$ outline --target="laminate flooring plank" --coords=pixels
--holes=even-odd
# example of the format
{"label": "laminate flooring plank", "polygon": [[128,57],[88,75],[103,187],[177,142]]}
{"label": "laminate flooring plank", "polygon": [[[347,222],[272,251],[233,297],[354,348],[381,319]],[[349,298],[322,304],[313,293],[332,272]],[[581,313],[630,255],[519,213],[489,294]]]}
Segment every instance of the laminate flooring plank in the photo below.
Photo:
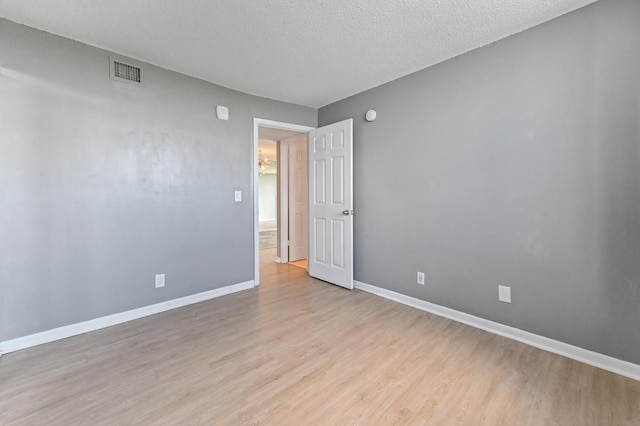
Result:
{"label": "laminate flooring plank", "polygon": [[0,357],[0,425],[111,425],[118,424],[165,425],[208,424],[335,425],[640,425],[640,382],[356,290],[350,291],[310,278],[304,269],[274,263],[275,249],[269,249],[261,259],[261,286],[256,288],[10,354]]}

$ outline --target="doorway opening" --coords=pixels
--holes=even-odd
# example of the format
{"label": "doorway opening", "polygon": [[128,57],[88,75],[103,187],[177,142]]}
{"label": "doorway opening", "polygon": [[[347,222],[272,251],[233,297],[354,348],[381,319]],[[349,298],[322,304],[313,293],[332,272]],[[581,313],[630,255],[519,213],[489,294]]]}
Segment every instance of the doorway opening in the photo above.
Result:
{"label": "doorway opening", "polygon": [[255,218],[254,231],[255,263],[254,280],[256,286],[260,284],[260,263],[264,265],[270,262],[289,263],[306,269],[308,208],[306,195],[307,189],[307,134],[311,127],[254,118],[254,214]]}

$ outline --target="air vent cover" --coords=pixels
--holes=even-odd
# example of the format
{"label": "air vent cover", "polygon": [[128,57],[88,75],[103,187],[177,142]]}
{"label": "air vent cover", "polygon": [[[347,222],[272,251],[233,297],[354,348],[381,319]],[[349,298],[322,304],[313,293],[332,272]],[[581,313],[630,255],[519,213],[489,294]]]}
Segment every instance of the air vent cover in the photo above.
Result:
{"label": "air vent cover", "polygon": [[110,59],[110,78],[115,81],[118,81],[140,86],[142,85],[141,72],[141,67],[130,60],[111,56]]}

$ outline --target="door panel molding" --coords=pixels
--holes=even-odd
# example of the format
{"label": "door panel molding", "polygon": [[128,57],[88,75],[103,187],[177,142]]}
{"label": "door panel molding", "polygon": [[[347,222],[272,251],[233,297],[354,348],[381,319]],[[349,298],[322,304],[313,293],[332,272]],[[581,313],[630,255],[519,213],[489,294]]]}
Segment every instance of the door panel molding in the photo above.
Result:
{"label": "door panel molding", "polygon": [[288,219],[289,223],[288,230],[288,238],[289,242],[288,259],[289,262],[307,259],[308,253],[308,168],[307,160],[308,140],[308,135],[304,134],[295,136],[281,141],[282,144],[286,141],[289,155],[288,158],[289,162],[288,173]]}
{"label": "door panel molding", "polygon": [[353,289],[353,120],[349,119],[316,129],[309,132],[309,183],[309,217],[313,224],[313,229],[309,236],[309,250],[308,271],[311,276],[349,289]]}

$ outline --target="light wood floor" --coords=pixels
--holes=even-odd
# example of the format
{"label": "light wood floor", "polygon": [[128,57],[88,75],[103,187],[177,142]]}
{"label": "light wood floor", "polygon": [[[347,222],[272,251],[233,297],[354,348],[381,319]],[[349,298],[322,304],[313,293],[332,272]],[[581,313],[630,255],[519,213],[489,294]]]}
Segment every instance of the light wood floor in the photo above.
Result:
{"label": "light wood floor", "polygon": [[302,260],[291,262],[290,263],[291,265],[302,268],[306,270],[307,270],[307,259],[302,259]]}
{"label": "light wood floor", "polygon": [[6,355],[0,359],[0,425],[30,425],[211,424],[224,425],[261,424],[286,425],[347,424],[378,425],[415,424],[442,425],[609,425],[640,424],[640,382],[638,382],[359,291],[350,291],[308,278],[304,269],[273,263],[271,258],[263,263],[261,287],[68,339]]}

